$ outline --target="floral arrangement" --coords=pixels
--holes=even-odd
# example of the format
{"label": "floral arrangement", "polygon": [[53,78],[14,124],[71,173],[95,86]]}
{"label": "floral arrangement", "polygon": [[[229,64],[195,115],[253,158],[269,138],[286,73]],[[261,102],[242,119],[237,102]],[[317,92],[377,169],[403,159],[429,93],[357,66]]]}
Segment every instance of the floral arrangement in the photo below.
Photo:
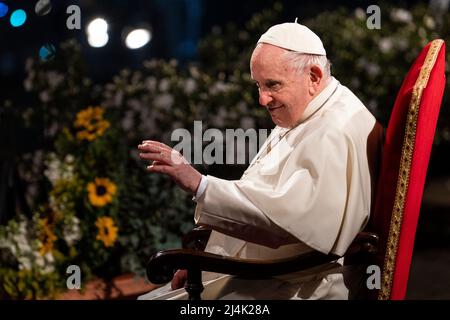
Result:
{"label": "floral arrangement", "polygon": [[[178,247],[181,234],[187,230],[180,227],[190,208],[186,196],[171,186],[171,182],[163,177],[151,176],[144,171],[145,166],[136,161],[130,154],[131,147],[120,138],[124,136],[120,127],[113,126],[111,120],[113,112],[107,112],[102,106],[88,106],[75,114],[72,123],[63,127],[54,140],[54,150],[46,154],[45,161],[44,180],[49,183],[47,200],[39,205],[30,220],[23,215],[9,221],[7,225],[0,227],[0,249],[2,264],[0,270],[1,286],[0,293],[2,297],[19,298],[52,298],[65,288],[66,267],[73,264],[80,266],[84,281],[97,276],[108,279],[125,272],[144,273],[146,260],[156,248]],[[164,197],[156,198],[155,193],[164,193]]]}

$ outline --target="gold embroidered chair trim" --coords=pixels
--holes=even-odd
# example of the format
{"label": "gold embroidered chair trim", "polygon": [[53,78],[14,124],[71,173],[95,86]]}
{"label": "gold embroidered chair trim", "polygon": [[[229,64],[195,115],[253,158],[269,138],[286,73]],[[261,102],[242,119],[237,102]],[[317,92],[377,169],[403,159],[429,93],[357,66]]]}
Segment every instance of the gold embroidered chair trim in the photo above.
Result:
{"label": "gold embroidered chair trim", "polygon": [[390,298],[392,286],[394,269],[395,269],[398,246],[403,216],[405,200],[407,195],[410,173],[412,157],[414,149],[417,122],[420,104],[424,88],[426,87],[432,70],[435,64],[438,54],[444,41],[439,39],[433,41],[427,54],[418,78],[415,83],[413,90],[408,112],[400,163],[399,174],[389,232],[381,282],[381,288],[377,299],[386,300]]}

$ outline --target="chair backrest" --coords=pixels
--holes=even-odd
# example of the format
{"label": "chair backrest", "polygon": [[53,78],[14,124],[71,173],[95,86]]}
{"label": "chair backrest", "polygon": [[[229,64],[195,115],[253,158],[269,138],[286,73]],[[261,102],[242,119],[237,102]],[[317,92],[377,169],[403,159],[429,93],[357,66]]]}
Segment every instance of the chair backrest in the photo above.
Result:
{"label": "chair backrest", "polygon": [[380,240],[380,249],[378,255],[377,262],[381,269],[381,288],[378,293],[378,299],[404,299],[407,286],[416,230],[428,164],[435,133],[436,125],[445,85],[445,43],[441,40],[434,40],[427,44],[416,59],[404,80],[395,102],[386,132],[383,149],[373,214],[368,229],[379,234]]}

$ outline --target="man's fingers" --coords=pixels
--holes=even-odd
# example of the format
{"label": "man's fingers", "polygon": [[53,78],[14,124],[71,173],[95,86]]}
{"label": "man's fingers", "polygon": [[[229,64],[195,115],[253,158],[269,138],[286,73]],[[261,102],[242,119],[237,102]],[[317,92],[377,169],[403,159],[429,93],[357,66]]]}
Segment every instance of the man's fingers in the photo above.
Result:
{"label": "man's fingers", "polygon": [[164,150],[160,147],[156,146],[152,144],[142,144],[138,146],[138,148],[139,150],[144,151],[156,153],[159,153]]}
{"label": "man's fingers", "polygon": [[146,160],[151,160],[158,161],[167,162],[169,158],[165,157],[164,154],[158,153],[154,153],[146,152],[144,153],[140,153],[139,155],[141,159]]}
{"label": "man's fingers", "polygon": [[171,153],[168,153],[164,151],[163,152],[155,153],[147,153],[149,152],[141,153],[139,154],[140,158],[144,160],[155,161],[165,164],[170,165],[175,165],[180,164],[183,162],[180,160]]}
{"label": "man's fingers", "polygon": [[161,173],[165,174],[170,175],[173,173],[173,169],[171,166],[163,164],[153,164],[147,167],[147,171]]}
{"label": "man's fingers", "polygon": [[138,147],[138,148],[145,147],[149,147],[153,150],[155,150],[159,151],[164,150],[169,151],[173,149],[161,142],[149,140],[144,140]]}
{"label": "man's fingers", "polygon": [[183,287],[187,278],[187,271],[185,270],[179,270],[174,274],[174,278],[172,279],[171,286],[172,290],[175,290]]}

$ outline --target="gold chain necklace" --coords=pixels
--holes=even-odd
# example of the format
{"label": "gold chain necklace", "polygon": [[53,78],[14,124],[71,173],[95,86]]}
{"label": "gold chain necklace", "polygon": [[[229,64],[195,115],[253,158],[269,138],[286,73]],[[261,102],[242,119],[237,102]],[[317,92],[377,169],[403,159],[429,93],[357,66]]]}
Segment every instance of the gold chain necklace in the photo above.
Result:
{"label": "gold chain necklace", "polygon": [[289,132],[295,128],[296,127],[293,127],[291,128],[285,132],[281,134],[278,134],[279,139],[278,140],[272,147],[272,142],[274,141],[275,137],[271,139],[267,145],[266,151],[265,155],[266,155],[284,138]]}
{"label": "gold chain necklace", "polygon": [[281,134],[278,134],[279,139],[278,140],[273,146],[271,145],[272,143],[275,139],[277,135],[270,140],[267,144],[266,149],[266,151],[259,154],[255,161],[254,160],[253,164],[257,163],[271,151],[289,132],[298,127],[296,125],[285,132]]}

